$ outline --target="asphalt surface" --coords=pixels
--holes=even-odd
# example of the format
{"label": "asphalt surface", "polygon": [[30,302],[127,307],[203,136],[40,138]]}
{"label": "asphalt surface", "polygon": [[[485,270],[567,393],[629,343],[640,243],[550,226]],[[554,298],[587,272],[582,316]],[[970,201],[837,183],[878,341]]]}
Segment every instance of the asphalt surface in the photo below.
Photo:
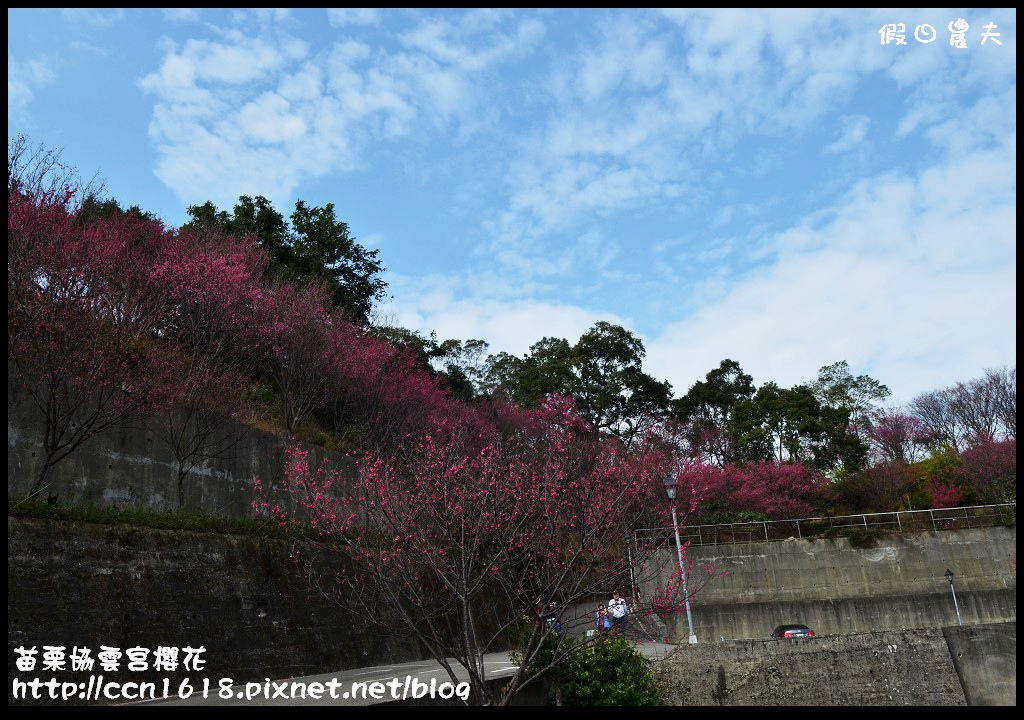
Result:
{"label": "asphalt surface", "polygon": [[[289,707],[302,706],[369,706],[414,697],[419,693],[451,697],[461,690],[434,659],[400,664],[362,668],[317,675],[227,686],[219,687],[214,679],[207,688],[193,687],[189,698],[174,694],[170,698],[126,703],[135,706],[165,705],[180,706],[247,706],[252,707],[275,706]],[[512,675],[517,667],[505,652],[484,655],[487,679],[495,679]],[[634,646],[649,659],[656,660],[664,657],[677,646],[664,643],[640,640]],[[457,668],[456,675],[460,682],[468,677],[463,668]]]}

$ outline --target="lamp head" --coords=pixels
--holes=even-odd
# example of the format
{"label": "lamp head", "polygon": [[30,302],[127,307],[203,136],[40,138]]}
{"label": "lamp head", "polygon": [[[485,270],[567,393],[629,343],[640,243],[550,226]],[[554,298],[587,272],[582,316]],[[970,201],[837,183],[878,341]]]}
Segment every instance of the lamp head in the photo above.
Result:
{"label": "lamp head", "polygon": [[953,574],[951,570],[947,569],[944,574],[946,579],[952,584],[953,580]]}
{"label": "lamp head", "polygon": [[675,500],[678,492],[678,479],[670,473],[666,478],[663,484],[667,497],[671,500]]}

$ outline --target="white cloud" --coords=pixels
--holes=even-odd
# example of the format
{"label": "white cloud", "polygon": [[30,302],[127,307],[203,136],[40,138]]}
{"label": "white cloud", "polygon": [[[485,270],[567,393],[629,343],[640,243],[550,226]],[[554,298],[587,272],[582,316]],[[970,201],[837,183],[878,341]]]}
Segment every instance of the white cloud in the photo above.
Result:
{"label": "white cloud", "polygon": [[381,9],[377,8],[327,8],[327,14],[328,22],[333,27],[343,27],[347,25],[360,25],[367,26],[378,25],[381,20]]}
{"label": "white cloud", "polygon": [[286,100],[275,93],[265,93],[257,99],[248,103],[239,110],[238,119],[241,129],[251,138],[257,142],[279,144],[300,136],[306,131],[306,124],[301,116],[294,112]]}
{"label": "white cloud", "polygon": [[52,65],[43,59],[36,59],[21,63],[9,54],[8,59],[8,106],[9,124],[12,116],[20,118],[24,116],[28,110],[34,98],[37,89],[54,83],[58,75]]}
{"label": "white cloud", "polygon": [[62,8],[61,13],[68,22],[98,27],[108,27],[123,21],[126,17],[124,9],[104,8]]}
{"label": "white cloud", "polygon": [[953,165],[933,167],[912,181],[892,175],[860,183],[832,213],[803,221],[777,237],[778,261],[731,288],[724,298],[687,319],[671,323],[649,345],[649,373],[668,378],[681,393],[725,358],[736,360],[759,384],[771,380],[785,387],[815,379],[818,368],[845,359],[856,374],[865,373],[902,391],[892,402],[907,402],[919,393],[980,376],[986,367],[1001,365],[1015,356],[1015,267],[998,264],[1015,241],[1015,211],[1006,198],[984,202],[993,188],[1004,187],[1008,161],[981,154]]}
{"label": "white cloud", "polygon": [[[422,290],[413,296],[401,292],[402,297],[415,297],[414,303],[405,303],[389,306],[383,313],[391,312],[395,325],[408,328],[432,328],[440,339],[481,339],[489,344],[489,354],[505,352],[518,356],[528,353],[529,347],[545,337],[564,338],[574,343],[599,320],[603,319],[615,324],[628,325],[623,319],[614,315],[602,315],[595,311],[573,306],[527,300],[510,302],[482,299],[457,299],[446,284],[451,278],[433,278],[422,286]],[[432,284],[432,292],[425,288]]]}
{"label": "white cloud", "polygon": [[842,119],[841,135],[838,139],[823,148],[826,153],[834,154],[846,152],[858,146],[865,139],[870,123],[870,118],[861,115],[847,117]]}

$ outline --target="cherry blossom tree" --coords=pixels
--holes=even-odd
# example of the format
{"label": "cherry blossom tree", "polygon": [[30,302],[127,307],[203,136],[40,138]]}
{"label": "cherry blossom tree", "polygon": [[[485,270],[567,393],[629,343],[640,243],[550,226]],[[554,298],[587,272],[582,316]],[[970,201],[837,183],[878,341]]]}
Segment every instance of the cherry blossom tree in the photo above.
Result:
{"label": "cherry blossom tree", "polygon": [[334,375],[335,384],[332,389],[333,421],[336,433],[344,428],[359,428],[365,444],[382,450],[400,446],[409,435],[418,436],[430,429],[439,418],[461,414],[463,408],[442,389],[439,377],[417,361],[416,356],[406,348],[380,339],[352,325],[345,327],[339,326],[335,332],[335,341],[341,348],[337,354],[339,371]]}
{"label": "cherry blossom tree", "polygon": [[[537,597],[557,602],[559,608],[590,601],[631,578],[623,537],[635,528],[665,526],[667,509],[662,487],[667,462],[660,453],[628,452],[620,441],[588,434],[579,419],[553,406],[526,420],[523,434],[504,437],[483,425],[442,420],[430,433],[410,441],[401,453],[353,455],[351,472],[331,466],[313,467],[305,450],[292,449],[282,495],[262,487],[258,508],[297,528],[312,527],[311,547],[295,553],[319,591],[336,597],[362,619],[390,632],[412,633],[455,680],[457,667],[468,673],[474,703],[502,705],[558,664],[574,646],[545,623],[528,624],[520,668],[500,691],[493,692],[484,681],[483,654],[501,648],[534,612]],[[349,568],[327,577],[317,572],[318,552],[341,556]],[[630,558],[641,567],[661,545],[644,540],[633,545]],[[656,603],[661,609],[679,605],[678,585],[672,584],[673,597],[663,597]]]}
{"label": "cherry blossom tree", "polygon": [[963,492],[958,486],[952,483],[945,483],[936,478],[928,478],[925,483],[926,490],[931,499],[931,508],[941,508],[958,507],[962,505],[964,497]]}
{"label": "cherry blossom tree", "polygon": [[73,213],[87,199],[101,196],[105,191],[105,182],[96,174],[86,182],[76,168],[63,161],[61,150],[49,147],[42,143],[33,145],[27,135],[21,134],[8,139],[8,189],[37,203],[62,198],[60,205]]}
{"label": "cherry blossom tree", "polygon": [[212,232],[186,230],[178,233],[149,272],[149,282],[167,299],[160,332],[170,341],[158,361],[166,367],[165,374],[173,379],[165,406],[149,427],[174,454],[178,467],[177,491],[179,508],[185,505],[184,481],[197,465],[213,459],[230,457],[236,445],[245,437],[244,426],[230,421],[240,408],[240,389],[248,381],[256,356],[257,338],[255,321],[264,301],[262,282],[268,259],[252,242],[237,240]]}
{"label": "cherry blossom tree", "polygon": [[876,463],[894,462],[911,463],[921,459],[937,442],[937,435],[925,422],[918,417],[896,408],[879,408],[872,413],[865,433],[869,448],[870,457]]}
{"label": "cherry blossom tree", "polygon": [[969,499],[989,503],[1015,502],[1016,452],[1016,440],[1007,441],[986,443],[963,452],[960,456],[961,463],[953,474],[957,484],[970,490]]}
{"label": "cherry blossom tree", "polygon": [[[680,474],[680,482],[692,499],[695,510],[711,522],[719,522],[741,513],[759,514],[774,520],[808,517],[814,514],[816,508],[829,503],[831,499],[830,482],[820,471],[798,463],[765,461],[750,463],[744,466],[728,465],[722,468],[712,465],[691,462]],[[708,516],[707,508],[715,508],[716,512]]]}
{"label": "cherry blossom tree", "polygon": [[330,293],[326,285],[314,282],[299,286],[280,281],[269,288],[263,305],[259,329],[261,350],[260,367],[274,383],[280,395],[284,426],[293,435],[300,424],[323,408],[329,401],[332,374],[336,365],[336,345],[330,342],[331,329],[337,322],[330,309]]}
{"label": "cherry blossom tree", "polygon": [[43,427],[43,459],[31,495],[36,495],[45,489],[46,476],[53,467],[94,436],[154,409],[154,398],[164,382],[150,361],[154,346],[154,332],[161,309],[144,278],[151,252],[167,240],[162,226],[137,216],[119,217],[82,224],[67,210],[70,191],[61,198],[28,196],[9,191],[8,246],[15,265],[9,265],[8,352],[20,382],[39,411]]}

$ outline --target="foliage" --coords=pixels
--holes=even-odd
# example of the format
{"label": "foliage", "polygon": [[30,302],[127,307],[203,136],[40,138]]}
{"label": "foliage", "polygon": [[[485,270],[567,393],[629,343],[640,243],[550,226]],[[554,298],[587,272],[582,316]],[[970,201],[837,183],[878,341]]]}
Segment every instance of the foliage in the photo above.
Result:
{"label": "foliage", "polygon": [[253,405],[257,405],[273,407],[281,402],[280,397],[280,393],[271,385],[267,382],[262,380],[256,380],[238,391],[242,401]]}
{"label": "foliage", "polygon": [[918,476],[922,481],[933,479],[948,483],[953,483],[957,475],[961,470],[963,463],[960,453],[950,446],[946,445],[933,451],[929,457],[914,465]]}
{"label": "foliage", "polygon": [[662,693],[655,681],[654,673],[647,659],[623,637],[609,636],[569,656],[560,672],[560,685],[559,692],[561,704],[567,706],[661,706]]}
{"label": "foliage", "polygon": [[295,539],[309,533],[286,528],[265,518],[239,519],[171,511],[160,513],[137,508],[121,508],[112,505],[100,508],[82,504],[62,503],[54,495],[43,499],[37,496],[26,498],[8,498],[8,515],[12,517],[108,525],[117,524],[156,529],[189,531],[251,536],[272,539]]}
{"label": "foliage", "polygon": [[[332,209],[297,203],[291,224],[263,198],[240,197],[231,214],[208,204],[188,208],[193,219],[178,231],[168,230],[149,213],[98,197],[99,185],[86,184],[51,151],[30,148],[24,137],[9,141],[9,359],[48,419],[48,468],[99,431],[159,412],[182,471],[229,448],[235,439],[218,435],[213,414],[233,415],[233,388],[263,382],[277,386],[274,396],[261,395],[256,405],[279,416],[271,422],[254,414],[245,420],[282,434],[294,434],[300,426],[357,439],[366,447],[396,447],[408,433],[421,434],[442,415],[463,413],[470,403],[487,414],[509,398],[534,409],[553,395],[569,396],[596,433],[612,432],[630,445],[657,431],[666,455],[721,466],[771,460],[808,464],[841,481],[862,466],[867,440],[873,467],[918,461],[938,438],[963,456],[965,465],[952,476],[930,473],[980,501],[1015,497],[1015,461],[992,443],[1015,442],[1015,368],[987,369],[985,376],[918,398],[908,411],[872,408],[888,389],[865,375],[854,376],[845,361],[821,368],[813,384],[784,390],[769,383],[755,393],[752,380],[735,361],[725,360],[669,409],[670,387],[642,373],[643,344],[624,328],[600,321],[575,343],[546,337],[521,359],[502,353],[480,361],[488,346],[484,341],[439,340],[399,328],[377,328],[372,336],[353,314],[334,312],[335,283],[381,292],[375,255],[363,257]],[[86,422],[64,423],[71,412],[85,413]],[[923,481],[896,499],[925,493]]]}
{"label": "foliage", "polygon": [[771,461],[804,463],[824,472],[837,471],[848,474],[863,466],[868,450],[858,436],[850,430],[848,409],[822,406],[810,387],[798,385],[790,389],[779,388],[775,383],[765,383],[751,399],[736,402],[729,427],[735,437],[742,457],[747,461]]}
{"label": "foliage", "polygon": [[933,447],[937,441],[937,436],[927,424],[919,418],[895,408],[877,409],[871,413],[864,435],[869,447],[869,457],[876,463],[894,462],[909,463],[922,459],[924,452]]}
{"label": "foliage", "polygon": [[731,359],[724,359],[719,367],[707,373],[704,380],[694,384],[683,397],[673,401],[673,415],[685,425],[684,435],[689,446],[691,459],[722,466],[728,463],[736,463],[740,458],[735,439],[729,430],[733,407],[741,400],[749,400],[754,396],[755,390],[752,377],[743,372],[739,364]]}
{"label": "foliage", "polygon": [[832,496],[831,484],[820,472],[796,463],[754,462],[742,467],[731,465],[721,468],[711,465],[687,464],[678,475],[682,492],[694,500],[694,510],[700,513],[702,521],[721,522],[735,522],[739,520],[713,520],[709,517],[747,516],[774,520],[807,517],[812,516],[814,508],[829,504]]}
{"label": "foliage", "polygon": [[440,387],[461,401],[468,402],[479,395],[487,394],[485,387],[485,371],[483,357],[488,347],[486,342],[479,340],[468,340],[464,342],[452,339],[438,342],[436,333],[432,332],[427,336],[404,328],[385,326],[377,326],[372,329],[374,335],[406,349],[414,356],[423,369],[437,373]]}
{"label": "foliage", "polygon": [[329,400],[332,371],[336,363],[337,346],[330,342],[331,317],[327,300],[328,290],[323,284],[311,283],[301,286],[279,283],[269,288],[260,313],[257,317],[260,348],[259,366],[275,385],[282,400],[285,427],[290,436],[307,419],[323,409]]}
{"label": "foliage", "polygon": [[[536,612],[529,615],[525,615],[517,622],[510,624],[507,631],[508,639],[509,657],[512,663],[526,668],[523,674],[524,681],[549,673],[553,676],[557,676],[556,655],[563,658],[571,652],[576,642],[571,636],[561,636],[557,633],[550,632],[543,634],[539,647],[533,648],[536,633],[540,630],[539,616]],[[556,669],[552,670],[553,665]]]}
{"label": "foliage", "polygon": [[944,483],[935,478],[928,478],[926,482],[927,492],[931,499],[931,508],[941,508],[958,507],[964,504],[964,493],[957,485],[950,483]]}
{"label": "foliage", "polygon": [[851,422],[858,427],[866,427],[871,412],[876,409],[876,404],[891,395],[890,389],[867,375],[853,376],[846,361],[842,361],[820,368],[818,378],[811,385],[812,391],[823,407],[845,410]]}
{"label": "foliage", "polygon": [[766,513],[730,509],[721,501],[710,501],[703,507],[702,523],[717,524],[726,524],[760,522],[772,520]]}
{"label": "foliage", "polygon": [[898,509],[918,510],[928,508],[931,499],[925,495],[918,495],[919,479],[917,470],[912,466],[898,462],[889,462],[869,467],[836,481],[832,487],[834,493],[837,511],[842,514],[882,512]]}
{"label": "foliage", "polygon": [[299,199],[291,216],[291,220],[295,233],[290,252],[283,256],[274,256],[290,276],[302,282],[317,280],[323,281],[332,289],[333,306],[347,308],[358,321],[367,322],[373,303],[383,297],[388,285],[378,276],[383,269],[376,250],[368,250],[350,237],[348,224],[336,219],[333,202],[326,204],[323,208],[309,207]]}
{"label": "foliage", "polygon": [[331,399],[325,419],[337,434],[345,428],[359,428],[362,445],[383,452],[402,445],[408,436],[418,436],[426,432],[439,417],[458,417],[467,411],[465,404],[454,402],[442,387],[437,374],[423,366],[415,354],[402,345],[395,345],[370,333],[363,333],[353,326],[337,326],[329,339],[336,346],[335,363],[329,375]]}
{"label": "foliage", "polygon": [[302,199],[296,202],[290,226],[264,197],[241,196],[232,214],[218,210],[211,202],[187,208],[192,219],[183,227],[188,230],[215,231],[240,239],[252,237],[269,256],[271,273],[277,281],[301,285],[312,283],[322,284],[329,288],[330,308],[344,308],[357,323],[366,324],[374,304],[384,296],[387,285],[380,276],[383,269],[376,250],[368,250],[350,237],[348,225],[336,218],[333,204],[329,203],[321,208],[308,206]]}
{"label": "foliage", "polygon": [[[656,527],[666,522],[661,483],[666,461],[658,453],[628,451],[621,443],[595,437],[567,403],[540,408],[524,421],[519,434],[505,435],[471,417],[441,419],[424,437],[411,437],[393,452],[353,455],[355,472],[346,476],[330,466],[310,467],[308,454],[293,447],[280,496],[266,489],[257,507],[285,522],[304,521],[332,537],[322,551],[342,554],[352,563],[353,571],[331,578],[317,577],[314,566],[299,557],[322,592],[332,593],[366,620],[389,632],[413,633],[445,668],[460,666],[468,674],[476,704],[504,704],[538,674],[554,670],[571,646],[542,622],[536,626],[523,649],[523,669],[496,698],[483,680],[482,655],[504,642],[509,628],[531,612],[537,598],[551,598],[562,608],[588,599],[611,584],[619,584],[630,575],[623,539],[634,527]],[[636,542],[631,549],[633,565],[639,567],[658,550],[653,542]],[[658,606],[671,609],[681,602],[674,586]],[[549,661],[545,653],[551,641],[556,647]]]}
{"label": "foliage", "polygon": [[869,548],[874,547],[878,544],[878,540],[886,535],[885,531],[877,528],[853,527],[849,527],[839,528],[831,527],[824,531],[824,537],[831,539],[838,537],[845,537],[852,548]]}
{"label": "foliage", "polygon": [[613,434],[628,444],[641,441],[657,417],[668,411],[672,387],[666,382],[656,380],[642,371],[642,360],[646,352],[640,339],[620,326],[600,320],[572,346],[566,339],[545,338],[531,346],[529,355],[519,360],[503,354],[489,359],[492,367],[487,376],[501,381],[495,389],[505,391],[526,408],[536,408],[550,395],[560,395],[574,398],[578,412],[596,431]]}
{"label": "foliage", "polygon": [[968,495],[983,503],[994,504],[1006,502],[1015,502],[1016,456],[1016,440],[985,443],[960,454],[961,465],[952,473],[958,486],[968,489]]}
{"label": "foliage", "polygon": [[165,308],[145,276],[153,257],[170,240],[162,225],[135,217],[119,216],[79,225],[67,206],[68,193],[59,197],[34,198],[10,191],[8,219],[8,355],[27,394],[38,408],[43,426],[43,461],[33,491],[40,492],[50,469],[96,435],[154,411],[167,381],[153,359],[157,345],[152,334]]}

